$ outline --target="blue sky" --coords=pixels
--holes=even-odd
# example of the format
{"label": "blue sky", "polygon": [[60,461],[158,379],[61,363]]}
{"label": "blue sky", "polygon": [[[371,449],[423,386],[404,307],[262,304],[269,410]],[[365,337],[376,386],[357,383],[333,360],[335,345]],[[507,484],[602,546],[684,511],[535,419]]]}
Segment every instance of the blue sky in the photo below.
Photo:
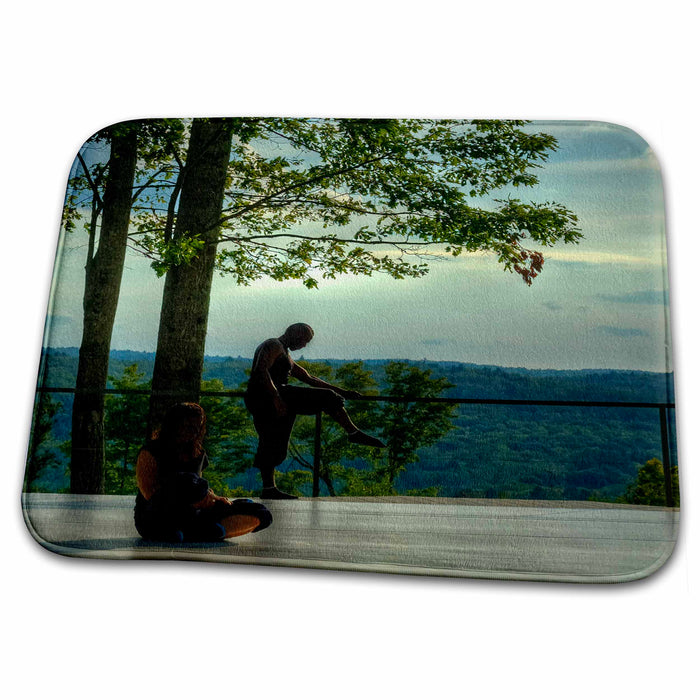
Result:
{"label": "blue sky", "polygon": [[[661,177],[656,159],[640,136],[625,128],[598,122],[541,122],[527,128],[552,134],[559,140],[559,149],[538,172],[540,186],[513,191],[522,200],[561,202],[577,214],[584,239],[577,245],[562,245],[545,251],[545,271],[527,288],[518,275],[505,273],[492,255],[446,256],[431,264],[431,271],[425,278],[397,281],[383,277],[347,277],[321,282],[319,290],[306,290],[297,282],[259,281],[248,287],[237,287],[230,279],[215,276],[206,349],[208,354],[249,356],[262,339],[280,334],[290,322],[305,321],[316,329],[316,338],[304,352],[306,358],[368,359],[373,358],[431,359],[555,369],[606,368],[663,371],[670,368],[664,213]],[[155,350],[162,285],[145,261],[131,252],[127,262],[112,343],[114,349]],[[85,251],[83,234],[68,235],[59,260],[60,274],[54,292],[48,342],[56,347],[80,344],[82,279]]]}

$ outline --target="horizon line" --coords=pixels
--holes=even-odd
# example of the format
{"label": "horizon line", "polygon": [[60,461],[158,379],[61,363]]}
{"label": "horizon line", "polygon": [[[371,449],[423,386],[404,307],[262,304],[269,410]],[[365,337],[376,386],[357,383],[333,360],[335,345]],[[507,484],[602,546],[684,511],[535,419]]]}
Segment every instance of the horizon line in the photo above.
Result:
{"label": "horizon line", "polygon": [[[543,367],[536,368],[523,365],[503,365],[474,362],[467,362],[460,360],[440,360],[427,358],[413,359],[397,357],[371,358],[342,358],[336,357],[304,358],[303,353],[298,361],[320,362],[324,361],[347,362],[392,362],[452,364],[481,367],[490,367],[502,369],[521,370],[533,372],[634,372],[652,374],[669,375],[674,373],[673,369],[660,370],[632,368],[625,369],[604,367],[567,368]],[[252,361],[252,357],[247,357],[242,355],[220,354],[204,354],[205,358],[239,359]],[[110,348],[110,353],[137,353],[147,355],[155,355],[156,350],[142,350]],[[42,345],[42,353],[46,350],[74,350],[79,351],[79,346],[48,346]]]}

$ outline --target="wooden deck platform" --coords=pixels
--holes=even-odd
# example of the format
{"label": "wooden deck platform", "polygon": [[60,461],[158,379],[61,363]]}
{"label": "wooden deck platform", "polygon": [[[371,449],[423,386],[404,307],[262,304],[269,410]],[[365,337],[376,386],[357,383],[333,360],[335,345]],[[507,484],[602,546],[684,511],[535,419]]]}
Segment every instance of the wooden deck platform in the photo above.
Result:
{"label": "wooden deck platform", "polygon": [[307,499],[266,502],[275,519],[266,531],[214,544],[160,544],[140,540],[133,524],[133,496],[85,496],[50,494],[25,494],[22,500],[26,523],[37,541],[51,551],[68,556],[114,559],[200,560],[217,562],[462,577],[579,582],[621,582],[642,578],[657,570],[672,553],[677,535],[680,514],[677,509],[612,506],[607,504],[535,503],[417,499]]}

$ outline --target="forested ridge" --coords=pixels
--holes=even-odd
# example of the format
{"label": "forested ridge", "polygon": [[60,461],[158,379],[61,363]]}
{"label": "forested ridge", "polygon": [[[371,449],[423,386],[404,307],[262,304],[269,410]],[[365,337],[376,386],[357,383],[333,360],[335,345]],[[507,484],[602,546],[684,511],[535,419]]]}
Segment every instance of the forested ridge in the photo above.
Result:
{"label": "forested ridge", "polygon": [[[450,416],[450,426],[435,443],[417,448],[415,461],[408,460],[389,485],[393,492],[450,497],[465,497],[596,500],[616,500],[635,478],[641,464],[661,456],[659,414],[655,409],[642,408],[458,405]],[[417,368],[445,381],[441,396],[452,398],[585,401],[673,402],[672,374],[613,370],[536,370],[426,360],[418,362],[401,361],[402,366]],[[221,485],[236,491],[255,490],[257,476],[248,463],[255,436],[245,425],[247,418],[238,398],[228,415],[219,402],[210,409],[211,452],[225,463],[236,464],[229,471],[220,463],[217,472]],[[73,395],[53,393],[50,399],[57,404],[44,445],[44,459],[34,489],[59,490],[66,488],[67,451]],[[237,389],[245,382],[250,359],[241,357],[205,357],[203,381],[208,389]],[[46,387],[74,387],[79,353],[74,347],[45,350],[42,359],[42,384]],[[131,372],[134,381],[145,387],[153,371],[154,354],[128,351],[111,352],[108,387]],[[301,418],[296,430],[296,448],[285,467],[301,494],[308,491],[310,478],[302,472],[309,444],[307,419]],[[112,446],[113,477],[112,491],[130,489],[137,440],[119,446],[124,457],[118,460],[113,435]],[[331,489],[335,483],[339,496],[348,491],[351,471],[360,477],[372,467],[363,454],[353,453],[327,477]],[[395,360],[369,360],[358,363],[377,385],[373,393],[387,395],[386,367]],[[326,360],[312,362],[315,369],[333,374],[350,365],[346,361]],[[214,424],[218,415],[221,423],[236,423],[237,438],[230,426]],[[672,435],[672,463],[678,464]],[[352,410],[361,411],[360,402],[355,402]]]}

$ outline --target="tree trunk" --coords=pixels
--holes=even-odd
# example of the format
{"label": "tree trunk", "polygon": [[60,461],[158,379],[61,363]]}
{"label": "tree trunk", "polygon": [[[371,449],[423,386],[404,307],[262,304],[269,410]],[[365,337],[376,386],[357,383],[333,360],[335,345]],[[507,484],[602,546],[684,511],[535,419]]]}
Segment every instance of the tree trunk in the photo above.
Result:
{"label": "tree trunk", "polygon": [[199,239],[204,243],[197,256],[185,264],[174,266],[167,271],[162,303],[148,424],[148,434],[159,425],[166,410],[171,404],[183,401],[199,401],[211,287],[218,241],[220,220],[230,154],[232,134],[229,121],[224,119],[194,119],[192,126],[178,211],[173,237],[174,242],[187,238]]}
{"label": "tree trunk", "polygon": [[120,126],[111,136],[111,153],[103,200],[104,204],[98,248],[94,256],[87,261],[83,304],[84,318],[72,419],[72,433],[70,487],[72,493],[98,494],[104,492],[104,390],[107,380],[110,345],[124,263],[132,200],[132,192],[137,156],[137,129]]}
{"label": "tree trunk", "polygon": [[130,446],[131,446],[128,440],[125,443],[122,467],[121,474],[120,493],[124,493],[124,488],[128,471],[128,458]]}
{"label": "tree trunk", "polygon": [[326,485],[328,490],[331,497],[336,497],[336,493],[333,484],[332,480],[332,476],[329,474],[328,470],[322,470],[319,475],[321,479]]}

